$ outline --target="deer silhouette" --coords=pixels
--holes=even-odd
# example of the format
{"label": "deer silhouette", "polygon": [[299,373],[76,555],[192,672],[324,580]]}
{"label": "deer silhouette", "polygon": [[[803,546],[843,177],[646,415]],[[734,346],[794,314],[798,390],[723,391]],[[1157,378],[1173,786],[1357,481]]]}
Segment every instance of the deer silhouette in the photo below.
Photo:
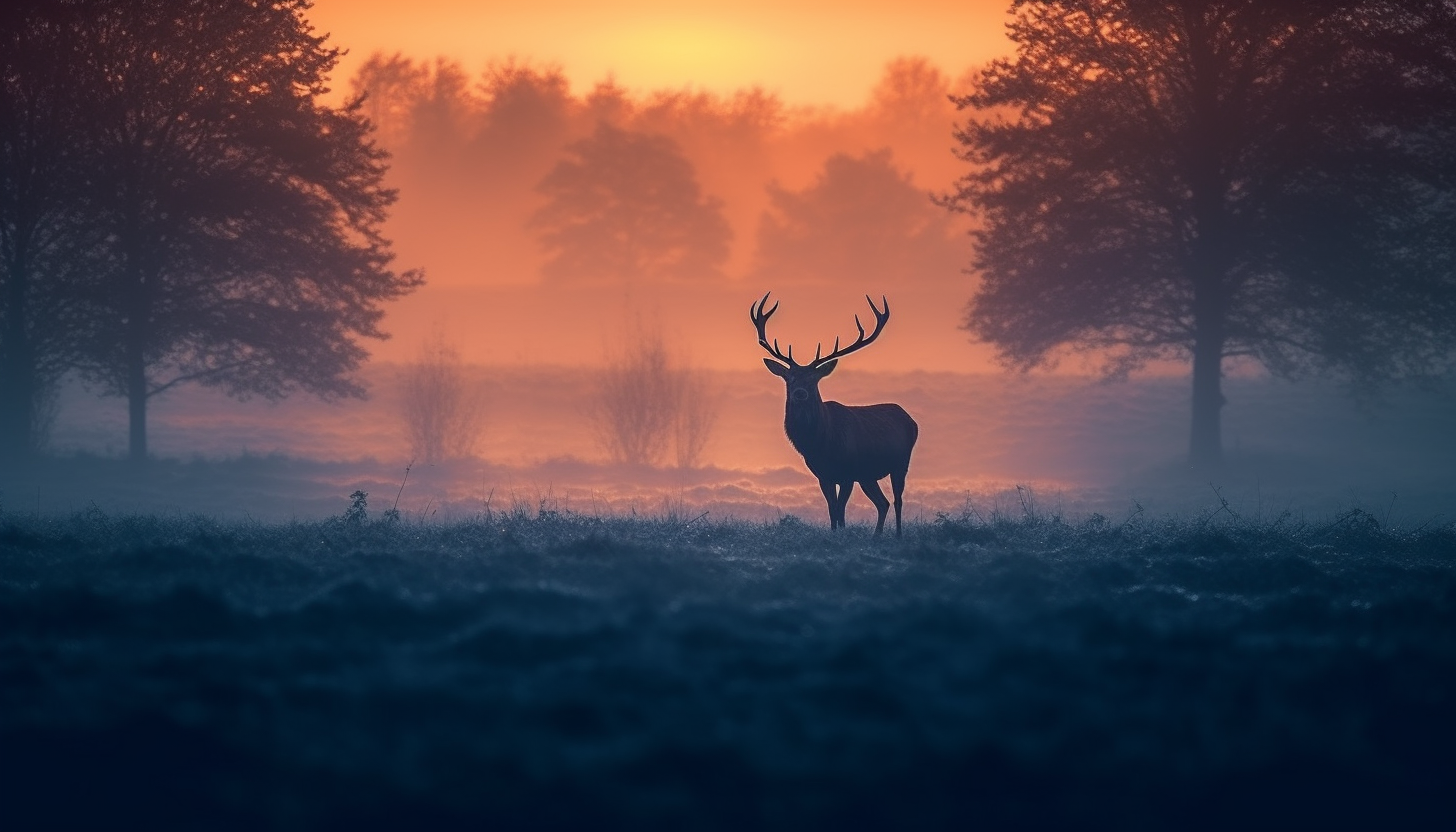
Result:
{"label": "deer silhouette", "polygon": [[817,479],[828,506],[831,528],[844,527],[846,506],[855,482],[879,511],[875,534],[882,533],[890,503],[877,481],[889,475],[893,492],[897,538],[901,533],[902,497],[912,450],[918,436],[918,425],[900,405],[891,403],[855,406],[822,400],[817,384],[835,369],[839,359],[870,345],[879,337],[889,319],[888,299],[882,297],[883,311],[866,296],[875,317],[875,328],[868,337],[856,314],[857,340],[841,349],[838,337],[832,352],[823,356],[821,342],[812,361],[802,366],[794,360],[792,345],[785,354],[779,348],[777,338],[770,344],[765,328],[779,304],[765,310],[770,292],[750,308],[760,344],[773,357],[763,359],[767,368],[786,382],[785,432],[792,445],[803,457],[809,470]]}

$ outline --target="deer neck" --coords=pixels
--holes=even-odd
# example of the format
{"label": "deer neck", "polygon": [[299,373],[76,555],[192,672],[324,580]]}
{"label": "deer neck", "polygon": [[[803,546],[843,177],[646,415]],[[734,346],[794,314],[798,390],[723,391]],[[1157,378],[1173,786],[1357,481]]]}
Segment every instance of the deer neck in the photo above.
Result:
{"label": "deer neck", "polygon": [[785,431],[793,446],[802,453],[813,450],[823,444],[823,437],[826,421],[825,406],[822,400],[799,402],[790,401],[786,404],[785,423]]}

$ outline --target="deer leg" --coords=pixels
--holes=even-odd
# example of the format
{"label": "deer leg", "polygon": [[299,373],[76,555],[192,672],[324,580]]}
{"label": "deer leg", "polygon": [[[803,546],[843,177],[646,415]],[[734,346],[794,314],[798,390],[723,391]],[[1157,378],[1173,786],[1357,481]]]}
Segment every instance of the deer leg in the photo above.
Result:
{"label": "deer leg", "polygon": [[837,513],[838,523],[841,528],[846,527],[846,509],[848,501],[852,493],[854,484],[851,480],[850,482],[840,483],[837,504]]}
{"label": "deer leg", "polygon": [[831,529],[838,528],[839,522],[836,510],[838,499],[836,491],[836,484],[828,480],[820,480],[819,484],[826,501],[831,525]]}
{"label": "deer leg", "polygon": [[901,520],[903,501],[902,497],[905,484],[906,472],[891,472],[891,483],[894,500],[894,504],[896,524],[896,533],[897,537],[901,537]]}
{"label": "deer leg", "polygon": [[890,503],[876,480],[864,480],[859,483],[862,490],[875,506],[878,513],[878,518],[875,533],[878,537],[882,533]]}

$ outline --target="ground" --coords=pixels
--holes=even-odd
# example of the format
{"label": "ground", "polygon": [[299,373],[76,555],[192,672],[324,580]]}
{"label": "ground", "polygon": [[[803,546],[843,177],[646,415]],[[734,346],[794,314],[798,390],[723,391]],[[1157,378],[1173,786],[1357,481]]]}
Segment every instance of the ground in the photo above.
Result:
{"label": "ground", "polygon": [[0,805],[25,828],[92,828],[101,823],[167,828],[826,828],[1438,828],[1450,819],[1449,784],[1456,781],[1456,530],[1448,523],[1401,529],[1362,509],[1326,516],[1246,515],[1225,504],[1182,515],[1064,518],[1035,509],[950,515],[911,524],[903,541],[872,538],[863,525],[836,533],[791,517],[763,523],[692,516],[601,517],[524,505],[445,523],[386,517],[374,501],[352,516],[282,523],[81,511],[65,517],[0,514]]}

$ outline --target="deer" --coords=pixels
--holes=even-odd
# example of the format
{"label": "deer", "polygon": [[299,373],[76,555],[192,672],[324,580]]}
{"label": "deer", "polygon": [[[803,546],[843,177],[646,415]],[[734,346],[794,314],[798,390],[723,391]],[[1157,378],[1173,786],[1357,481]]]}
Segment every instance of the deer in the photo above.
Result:
{"label": "deer", "polygon": [[817,385],[836,368],[839,359],[870,346],[882,333],[890,317],[888,299],[882,295],[882,310],[866,295],[875,319],[874,331],[868,335],[856,314],[857,339],[841,349],[838,336],[830,354],[822,355],[822,341],[816,348],[815,358],[803,366],[794,359],[792,344],[783,353],[776,338],[770,344],[765,325],[779,307],[778,301],[765,310],[771,291],[750,308],[751,318],[757,330],[758,342],[772,357],[763,359],[766,368],[786,383],[785,434],[818,482],[828,506],[831,529],[845,527],[845,509],[856,482],[878,511],[875,536],[882,534],[890,504],[878,482],[888,475],[892,485],[896,537],[901,535],[903,490],[913,448],[918,436],[918,426],[904,408],[894,403],[848,406],[835,401],[823,401]]}

